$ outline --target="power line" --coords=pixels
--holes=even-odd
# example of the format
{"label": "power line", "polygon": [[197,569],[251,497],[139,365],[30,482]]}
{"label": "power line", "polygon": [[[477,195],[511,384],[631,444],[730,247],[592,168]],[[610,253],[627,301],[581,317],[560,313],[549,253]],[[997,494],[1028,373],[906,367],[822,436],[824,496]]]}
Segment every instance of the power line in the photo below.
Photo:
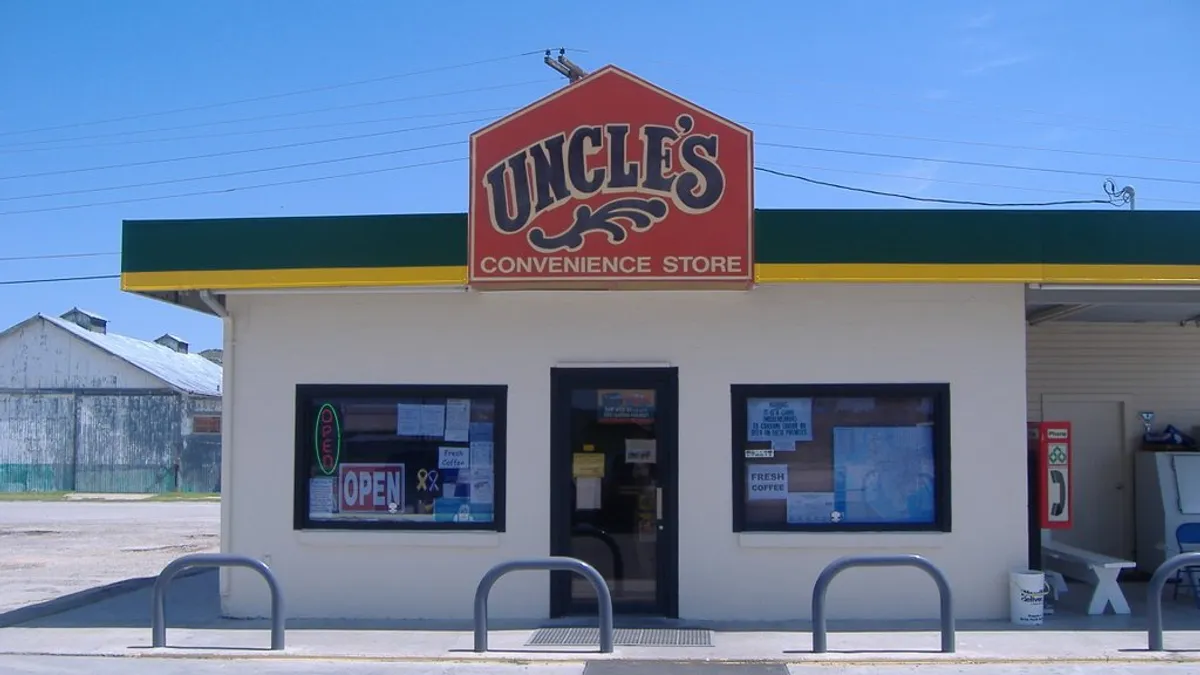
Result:
{"label": "power line", "polygon": [[746,122],[748,126],[772,127],[866,137],[916,141],[1015,150],[1049,152],[1107,158],[1127,159],[1200,165],[1200,160],[1192,159],[1123,154],[1008,144],[977,141],[955,140],[920,136],[836,129],[772,123],[754,122]]}
{"label": "power line", "polygon": [[12,150],[0,150],[0,154],[16,154],[21,153],[81,149],[155,143],[249,135],[349,126],[385,123],[435,117],[437,118],[461,115],[506,112],[514,111],[514,106],[499,107],[397,116],[364,120],[354,120],[304,125],[298,125],[251,130],[230,131],[207,134],[197,134],[149,139],[131,139],[104,143],[64,146],[48,148],[31,148]]}
{"label": "power line", "polygon": [[39,260],[64,259],[72,259],[115,256],[119,256],[121,252],[88,252],[82,253],[48,254],[36,255],[16,256],[0,257],[0,262],[30,261]]}
{"label": "power line", "polygon": [[98,275],[44,278],[23,279],[13,280],[0,280],[0,286],[9,286],[80,281],[103,280],[111,280],[120,278],[120,274],[110,274],[108,275]]}
{"label": "power line", "polygon": [[223,120],[149,129],[36,141],[0,145],[0,149],[51,143],[62,143],[75,141],[117,137],[217,126],[270,119],[275,119],[342,110],[379,106],[395,103],[444,97],[554,82],[559,80],[543,78],[532,80],[426,94],[310,109],[290,111]]}
{"label": "power line", "polygon": [[[142,119],[180,113],[275,99],[325,91],[452,70],[499,62],[532,55],[539,55],[545,50],[540,49],[531,51],[491,58],[418,70],[378,77],[279,93],[153,112],[130,115],[119,117],[16,131],[0,132],[0,136],[8,136],[25,134]],[[571,48],[569,51],[580,51]]]}
{"label": "power line", "polygon": [[62,191],[53,193],[0,198],[0,201],[8,201],[101,192],[159,186],[261,173],[323,165],[378,157],[466,144],[467,140],[461,140],[357,155],[253,169],[140,183]]}
{"label": "power line", "polygon": [[[768,163],[775,167],[796,168],[809,170],[909,180],[944,184],[997,189],[1016,190],[1073,196],[1083,196],[1082,192],[1044,188],[993,183],[989,183],[930,177],[909,175],[898,173],[877,172],[817,166],[811,165],[772,161]],[[1200,201],[1176,200],[1172,199],[1139,197],[1138,202],[1149,202],[1185,205],[1200,206]]]}
{"label": "power line", "polygon": [[221,194],[290,185],[301,184],[415,168],[425,167],[467,160],[466,156],[446,159],[338,174],[252,185],[146,197],[142,197],[89,203],[0,212],[0,216],[61,211],[66,210],[171,199],[187,197]]}
{"label": "power line", "polygon": [[[0,176],[0,181],[22,179],[132,167],[154,165],[277,150],[386,136],[416,131],[450,127],[482,122],[490,122],[493,118],[488,117],[442,123],[330,138],[219,152],[99,166],[76,168],[7,176]],[[0,201],[5,201],[76,193],[80,191],[2,198]]]}
{"label": "power line", "polygon": [[[774,147],[850,155],[940,163],[1037,172],[1107,178],[1110,174],[1045,167],[1038,167],[963,160],[947,159],[864,151],[857,151],[780,143],[755,141],[757,146]],[[1145,181],[1192,185],[1200,185],[1200,181],[1165,177],[1143,176],[1119,174],[1127,179]]]}
{"label": "power line", "polygon": [[[992,115],[973,115],[977,118],[988,119],[1002,119],[1006,121],[1041,126],[1065,126],[1060,123],[1040,120],[1012,119],[1008,114],[1019,113],[1128,126],[1126,129],[1085,125],[1069,125],[1079,129],[1123,134],[1140,127],[1157,129],[1175,134],[1195,134],[1200,132],[1196,129],[1164,124],[1106,118],[1025,108],[1005,108],[942,96],[936,102],[978,108],[985,105]],[[777,88],[770,91],[753,91],[712,85],[711,79],[705,82],[706,88],[757,94],[777,98],[779,94],[778,87],[813,84],[836,89],[850,90],[858,94],[868,89],[875,100],[884,95],[896,100],[910,100],[893,93],[879,92],[876,86],[866,87],[860,82],[833,82],[804,78],[787,78],[781,82],[776,77],[770,85]],[[940,113],[945,111],[912,105],[906,106],[890,106],[864,101],[847,101],[853,105],[887,110],[904,109],[927,113]],[[673,69],[672,75],[692,72],[694,65],[675,61],[652,59],[638,59],[642,62],[667,66]],[[742,66],[726,64],[726,72],[737,77],[739,82],[744,82],[746,72]],[[720,71],[722,66],[717,66],[716,70]]]}
{"label": "power line", "polygon": [[1066,200],[1042,202],[991,202],[921,197],[917,196],[845,185],[811,178],[796,174],[776,170],[761,166],[755,166],[754,170],[822,186],[844,190],[921,202],[994,207],[1037,207],[1067,205],[1094,204],[1106,204],[1114,206],[1118,206],[1128,201],[1127,196],[1123,202],[1117,197],[1106,199]]}

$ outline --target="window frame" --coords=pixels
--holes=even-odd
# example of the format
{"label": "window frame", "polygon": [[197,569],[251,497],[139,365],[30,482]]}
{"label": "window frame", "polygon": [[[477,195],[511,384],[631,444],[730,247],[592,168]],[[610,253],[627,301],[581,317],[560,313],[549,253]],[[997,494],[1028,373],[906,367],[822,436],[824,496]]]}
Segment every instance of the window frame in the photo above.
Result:
{"label": "window frame", "polygon": [[[507,436],[507,385],[455,384],[296,384],[294,407],[295,425],[293,476],[293,530],[310,532],[351,530],[358,531],[434,531],[500,533],[505,532]],[[493,522],[421,522],[409,521],[381,522],[312,520],[309,515],[309,476],[312,448],[309,433],[313,422],[307,412],[313,399],[364,398],[399,399],[420,397],[437,398],[490,398],[494,400],[493,443]]]}
{"label": "window frame", "polygon": [[[952,531],[951,508],[951,436],[950,385],[946,383],[865,383],[827,384],[731,384],[730,389],[731,412],[732,510],[732,531],[736,533],[802,532],[807,533],[926,533],[931,532],[948,533]],[[928,397],[933,399],[935,516],[931,523],[837,523],[823,524],[781,523],[770,526],[746,523],[746,459],[744,455],[748,400],[754,398],[828,398],[832,397],[862,398],[871,397]]]}

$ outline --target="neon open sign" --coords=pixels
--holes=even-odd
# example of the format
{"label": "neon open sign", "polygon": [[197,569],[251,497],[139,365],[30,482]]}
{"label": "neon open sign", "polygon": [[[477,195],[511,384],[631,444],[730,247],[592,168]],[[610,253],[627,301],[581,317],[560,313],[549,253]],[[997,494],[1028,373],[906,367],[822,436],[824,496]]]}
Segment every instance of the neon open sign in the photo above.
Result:
{"label": "neon open sign", "polygon": [[335,407],[331,404],[325,403],[318,410],[315,432],[315,451],[319,466],[323,474],[332,475],[337,469],[340,458],[342,436],[339,416]]}

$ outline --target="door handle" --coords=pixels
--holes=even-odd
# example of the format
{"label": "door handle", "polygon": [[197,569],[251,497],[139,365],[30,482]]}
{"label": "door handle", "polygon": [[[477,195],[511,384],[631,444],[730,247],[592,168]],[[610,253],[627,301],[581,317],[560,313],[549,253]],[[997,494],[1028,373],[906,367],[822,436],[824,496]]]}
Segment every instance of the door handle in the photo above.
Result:
{"label": "door handle", "polygon": [[663,487],[656,487],[656,518],[661,521],[663,518]]}

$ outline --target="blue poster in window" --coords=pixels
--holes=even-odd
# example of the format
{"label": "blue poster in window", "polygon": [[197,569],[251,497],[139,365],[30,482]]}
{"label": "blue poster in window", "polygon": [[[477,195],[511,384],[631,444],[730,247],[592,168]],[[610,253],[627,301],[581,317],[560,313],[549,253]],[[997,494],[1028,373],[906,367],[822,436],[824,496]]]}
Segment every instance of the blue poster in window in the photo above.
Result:
{"label": "blue poster in window", "polygon": [[895,523],[904,524],[933,523],[935,515],[934,458],[934,442],[932,425],[899,427],[838,427],[834,429],[833,446],[835,481],[835,505],[839,521],[847,523]]}

